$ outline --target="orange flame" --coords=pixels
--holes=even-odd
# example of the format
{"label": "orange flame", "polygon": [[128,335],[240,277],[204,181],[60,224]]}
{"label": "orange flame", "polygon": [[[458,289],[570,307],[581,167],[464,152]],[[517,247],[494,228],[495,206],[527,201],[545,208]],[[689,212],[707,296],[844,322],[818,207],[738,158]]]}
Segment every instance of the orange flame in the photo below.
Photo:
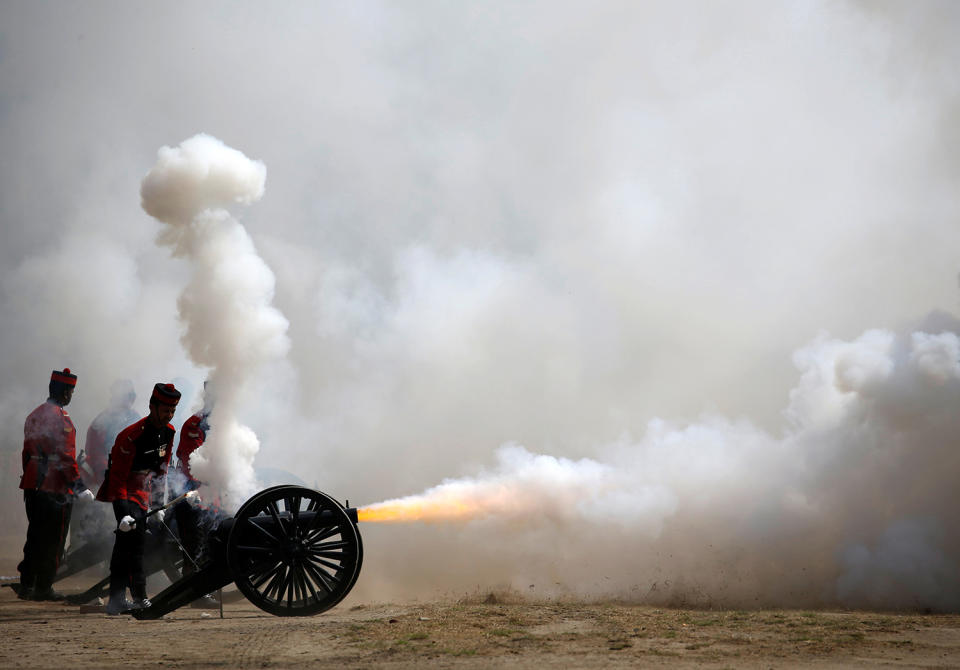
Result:
{"label": "orange flame", "polygon": [[422,497],[412,497],[382,502],[358,509],[358,521],[368,523],[398,523],[422,521],[447,521],[464,520],[476,517],[481,510],[478,505],[471,505],[461,501],[447,499],[441,500],[432,500]]}

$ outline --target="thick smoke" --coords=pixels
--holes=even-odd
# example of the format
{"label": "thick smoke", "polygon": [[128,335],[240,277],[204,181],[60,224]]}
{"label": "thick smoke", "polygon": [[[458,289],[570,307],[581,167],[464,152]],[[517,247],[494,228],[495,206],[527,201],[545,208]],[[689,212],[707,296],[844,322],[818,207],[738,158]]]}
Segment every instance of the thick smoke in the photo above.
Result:
{"label": "thick smoke", "polygon": [[[900,338],[888,331],[870,331],[850,343],[821,336],[794,356],[801,375],[786,412],[790,426],[778,437],[747,423],[713,416],[683,427],[652,420],[645,434],[635,439],[628,436],[604,448],[604,459],[571,460],[532,453],[514,444],[500,448],[495,469],[479,476],[450,480],[417,496],[388,501],[361,510],[361,520],[461,522],[456,534],[476,552],[475,538],[496,539],[495,561],[512,563],[510,586],[520,589],[528,579],[543,593],[630,595],[639,600],[707,605],[748,606],[789,603],[794,606],[912,607],[954,610],[960,606],[960,537],[954,520],[958,504],[956,436],[960,430],[960,417],[954,410],[960,400],[960,339],[955,332],[915,333]],[[531,535],[547,542],[534,548],[525,539]],[[541,584],[546,574],[557,575],[554,581]],[[594,578],[581,581],[584,569]]]}
{"label": "thick smoke", "polygon": [[157,162],[144,179],[141,188],[143,210],[165,224],[157,241],[188,262],[190,279],[178,301],[180,319],[186,328],[181,341],[195,364],[209,369],[208,377],[212,408],[208,441],[191,457],[191,470],[206,486],[228,508],[235,508],[257,490],[253,464],[260,445],[255,432],[240,421],[240,400],[254,383],[263,365],[286,354],[288,321],[271,304],[274,294],[275,276],[259,256],[248,233],[226,208],[250,204],[262,197],[267,170],[261,161],[253,161],[209,135],[200,134],[185,141],[177,148],[160,148]]}
{"label": "thick smoke", "polygon": [[[504,585],[537,595],[569,594],[708,604],[956,607],[957,533],[945,516],[956,507],[956,400],[960,147],[960,9],[955,2],[812,1],[712,3],[552,2],[285,3],[285,9],[239,0],[227,12],[217,3],[0,3],[0,353],[0,442],[5,454],[4,502],[23,520],[16,484],[23,418],[44,398],[49,370],[67,365],[81,376],[70,412],[83,435],[116,377],[133,379],[142,415],[154,381],[180,379],[188,414],[208,374],[219,388],[206,475],[242,497],[257,474],[272,468],[277,483],[300,480],[357,506],[389,501],[435,522],[362,523],[366,552],[356,598],[420,597]],[[151,213],[163,219],[158,252],[155,223],[139,208],[138,193],[160,147],[204,129],[270,167],[271,187],[262,197],[263,167],[206,137],[163,152],[166,175],[143,193]]]}

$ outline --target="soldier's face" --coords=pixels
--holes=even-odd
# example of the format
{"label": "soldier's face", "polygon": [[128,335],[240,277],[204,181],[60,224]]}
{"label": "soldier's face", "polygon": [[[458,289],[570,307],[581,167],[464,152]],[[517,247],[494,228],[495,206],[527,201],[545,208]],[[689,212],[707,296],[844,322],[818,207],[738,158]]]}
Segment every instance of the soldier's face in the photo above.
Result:
{"label": "soldier's face", "polygon": [[176,407],[160,403],[151,403],[150,408],[150,418],[154,425],[159,427],[164,426],[171,421],[176,411]]}
{"label": "soldier's face", "polygon": [[61,397],[62,401],[62,406],[66,406],[70,403],[74,391],[74,387],[66,387],[63,392]]}

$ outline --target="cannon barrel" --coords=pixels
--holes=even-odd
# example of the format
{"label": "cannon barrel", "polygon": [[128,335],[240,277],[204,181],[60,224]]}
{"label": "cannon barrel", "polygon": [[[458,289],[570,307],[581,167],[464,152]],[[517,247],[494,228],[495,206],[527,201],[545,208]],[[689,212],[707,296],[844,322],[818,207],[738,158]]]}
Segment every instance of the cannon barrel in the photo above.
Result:
{"label": "cannon barrel", "polygon": [[[276,515],[265,515],[249,522],[264,530],[275,531],[278,525],[284,526],[295,523],[308,526],[318,523],[330,523],[336,520],[335,511],[330,509],[323,509],[318,511],[314,510],[292,511],[278,511]],[[236,519],[232,517],[221,521],[219,525],[214,529],[213,534],[224,538],[228,537],[234,526]],[[358,523],[358,508],[340,508],[353,524]],[[320,519],[315,519],[318,515]]]}
{"label": "cannon barrel", "polygon": [[151,607],[131,612],[137,619],[155,619],[233,582],[246,597],[263,610],[279,616],[303,616],[317,614],[334,606],[344,598],[356,581],[362,561],[362,543],[357,529],[357,509],[346,508],[326,494],[302,487],[285,485],[269,488],[255,495],[242,506],[234,517],[222,520],[209,536],[204,561],[196,571],[183,577],[153,598]]}

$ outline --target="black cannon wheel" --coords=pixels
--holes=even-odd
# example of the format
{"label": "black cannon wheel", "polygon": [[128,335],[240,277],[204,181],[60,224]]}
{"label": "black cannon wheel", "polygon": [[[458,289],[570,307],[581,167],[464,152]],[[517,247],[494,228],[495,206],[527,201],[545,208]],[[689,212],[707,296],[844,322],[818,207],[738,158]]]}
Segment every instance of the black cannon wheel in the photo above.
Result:
{"label": "black cannon wheel", "polygon": [[238,589],[254,604],[266,612],[279,616],[310,616],[332,608],[345,597],[357,580],[362,560],[362,546],[359,533],[339,502],[321,492],[297,486],[276,486],[259,493],[245,503],[236,514],[227,544],[227,562]]}

